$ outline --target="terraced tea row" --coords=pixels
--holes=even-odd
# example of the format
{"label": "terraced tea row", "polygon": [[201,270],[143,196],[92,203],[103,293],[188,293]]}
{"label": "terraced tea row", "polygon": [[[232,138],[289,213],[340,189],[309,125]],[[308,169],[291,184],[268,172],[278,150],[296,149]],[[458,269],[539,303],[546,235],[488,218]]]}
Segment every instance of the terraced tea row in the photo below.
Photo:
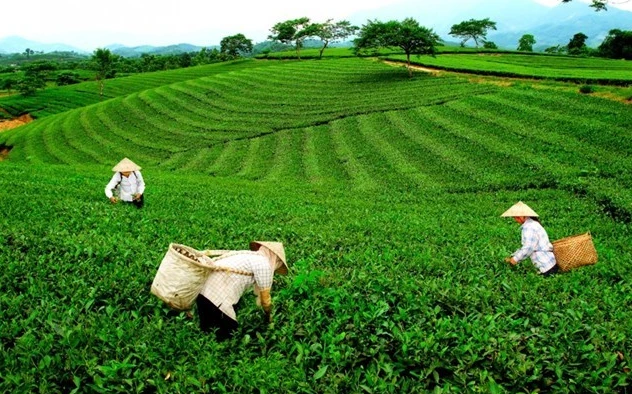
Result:
{"label": "terraced tea row", "polygon": [[17,95],[6,97],[0,97],[0,108],[4,109],[15,116],[28,113],[36,118],[40,118],[93,104],[103,100],[118,97],[169,84],[208,76],[217,74],[230,72],[234,69],[240,70],[253,67],[264,67],[274,64],[270,62],[258,62],[245,60],[194,67],[135,75],[106,80],[103,98],[99,97],[99,88],[96,82],[85,82],[73,85],[46,89],[38,92],[33,96],[25,96]]}
{"label": "terraced tea row", "polygon": [[[556,109],[551,111],[550,93],[515,89],[508,89],[499,92],[465,98],[440,105],[421,106],[410,110],[381,112],[336,120],[327,125],[283,131],[241,141],[232,141],[210,149],[193,149],[178,156],[177,161],[164,163],[162,167],[172,170],[182,169],[222,176],[232,176],[255,180],[306,182],[317,184],[336,182],[363,190],[393,188],[404,190],[433,189],[460,192],[468,191],[517,190],[531,188],[557,188],[589,195],[604,204],[604,209],[613,210],[625,221],[631,211],[632,195],[623,185],[630,184],[629,176],[632,172],[630,122],[629,115],[624,114],[625,106],[588,98],[561,94],[554,98]],[[555,119],[555,123],[543,123],[536,113]],[[578,119],[575,114],[579,109],[587,120]],[[618,117],[607,122],[601,120],[618,113]]]}
{"label": "terraced tea row", "polygon": [[[12,159],[71,164],[90,162],[104,163],[114,161],[123,152],[149,165],[168,162],[172,164],[179,161],[171,156],[178,153],[182,156],[191,150],[200,166],[210,166],[214,158],[198,154],[195,150],[212,148],[215,144],[264,135],[286,129],[316,126],[353,115],[410,108],[453,100],[462,97],[490,92],[497,88],[472,84],[453,78],[421,77],[411,81],[405,75],[378,63],[356,59],[312,63],[281,63],[263,68],[249,69],[179,83],[137,93],[43,119],[17,130],[0,135],[0,143],[13,146]],[[95,152],[102,152],[101,157],[94,157]]]}
{"label": "terraced tea row", "polygon": [[[491,75],[511,77],[522,77],[593,83],[599,83],[621,85],[629,85],[632,81],[632,65],[629,61],[594,58],[583,59],[574,57],[558,56],[505,54],[442,54],[436,57],[430,57],[426,56],[417,58],[413,57],[410,62],[418,65],[432,67],[450,71],[466,72],[485,75]],[[405,55],[387,55],[386,58],[401,61],[406,61]]]}

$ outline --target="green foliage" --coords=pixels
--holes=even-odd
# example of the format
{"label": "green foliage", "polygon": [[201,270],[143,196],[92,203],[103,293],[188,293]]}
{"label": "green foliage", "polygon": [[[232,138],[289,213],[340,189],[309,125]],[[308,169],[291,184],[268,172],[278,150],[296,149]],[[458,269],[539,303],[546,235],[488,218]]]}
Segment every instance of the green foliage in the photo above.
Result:
{"label": "green foliage", "polygon": [[318,37],[323,43],[319,53],[319,58],[322,58],[323,52],[328,46],[331,43],[345,40],[356,33],[360,29],[357,26],[351,25],[349,21],[344,20],[333,23],[331,19],[325,22],[317,25],[314,34],[314,36]]}
{"label": "green foliage", "polygon": [[[20,96],[0,97],[0,107],[6,110],[15,116],[27,113],[39,118],[66,111],[70,109],[86,106],[101,101],[98,93],[98,84],[95,80],[68,86],[44,89],[38,92],[37,97],[24,97]],[[112,98],[171,83],[194,79],[229,71],[235,68],[266,67],[272,63],[258,63],[246,60],[222,63],[218,62],[210,65],[157,72],[146,75],[142,74],[108,80],[108,90],[104,92],[104,98]],[[90,74],[90,80],[94,79],[93,70]]]}
{"label": "green foliage", "polygon": [[572,37],[567,45],[567,50],[570,55],[580,55],[586,52],[587,48],[585,41],[589,37],[582,33],[577,33]]}
{"label": "green foliage", "polygon": [[[616,3],[610,0],[592,0],[592,2],[590,6],[594,8],[596,12],[597,11],[607,10],[607,8],[608,4],[612,4]],[[574,0],[562,0],[562,3],[568,3]],[[624,2],[628,1],[630,0],[624,0]]]}
{"label": "green foliage", "polygon": [[614,59],[621,59],[632,60],[632,31],[624,31],[617,29],[611,30],[598,49],[601,56]]}
{"label": "green foliage", "polygon": [[585,94],[589,94],[594,93],[595,90],[593,85],[584,85],[580,86],[579,91],[581,93]]}
{"label": "green foliage", "polygon": [[494,42],[490,41],[485,41],[483,48],[488,49],[498,49],[497,45]]}
{"label": "green foliage", "polygon": [[252,52],[253,46],[252,40],[248,39],[242,34],[236,34],[236,35],[224,37],[220,43],[221,48],[220,52],[225,54],[232,58],[237,58],[245,55]]}
{"label": "green foliage", "polygon": [[321,26],[317,24],[310,23],[310,19],[306,17],[290,20],[289,20],[275,24],[270,30],[272,34],[268,36],[268,39],[285,44],[294,46],[298,58],[300,61],[300,51],[303,46],[303,42],[308,38],[316,35]]}
{"label": "green foliage", "polygon": [[43,74],[39,72],[31,70],[28,70],[21,79],[17,81],[16,89],[24,96],[31,96],[35,94],[38,90],[44,88],[46,83]]}
{"label": "green foliage", "polygon": [[59,73],[57,76],[56,80],[57,86],[63,86],[75,84],[80,82],[80,76],[78,73],[69,71],[64,71],[66,72]]}
{"label": "green foliage", "polygon": [[93,53],[91,60],[96,73],[96,78],[99,88],[99,97],[103,99],[104,83],[105,79],[110,78],[114,78],[116,72],[115,65],[119,58],[117,55],[112,54],[109,49],[97,48]]}
{"label": "green foliage", "polygon": [[[580,58],[564,56],[555,56],[535,54],[498,53],[490,54],[477,54],[462,53],[458,54],[442,54],[438,56],[415,59],[412,63],[439,69],[484,75],[490,75],[508,77],[524,77],[580,83],[626,86],[632,82],[632,63],[595,58]],[[403,61],[407,59],[401,55],[388,55],[384,58]]]}
{"label": "green foliage", "polygon": [[453,25],[450,30],[449,34],[455,37],[462,39],[461,46],[464,46],[467,41],[471,39],[475,40],[475,46],[478,47],[479,43],[479,39],[485,41],[488,30],[496,30],[496,22],[491,21],[488,17],[480,20],[472,19]]}
{"label": "green foliage", "polygon": [[419,56],[425,54],[435,55],[436,51],[436,47],[440,40],[439,36],[430,29],[420,26],[418,22],[410,17],[400,22],[394,20],[386,22],[382,22],[375,20],[363,25],[358,35],[358,38],[354,40],[355,50],[356,54],[361,54],[371,51],[374,53],[381,48],[400,48],[406,55],[407,62],[410,76],[413,76],[410,67],[410,55],[413,54]]}
{"label": "green foliage", "polygon": [[533,52],[533,46],[536,42],[535,37],[531,34],[525,34],[519,39],[519,44],[517,49],[518,51],[522,51]]}
{"label": "green foliage", "polygon": [[558,44],[559,45],[549,47],[544,50],[545,53],[552,54],[562,54],[567,52],[567,48]]}
{"label": "green foliage", "polygon": [[[0,166],[0,334],[1,392],[290,392],[294,393],[509,392],[624,392],[630,383],[632,315],[630,224],[632,217],[632,143],[629,128],[632,116],[626,105],[572,93],[469,83],[463,78],[419,75],[411,80],[379,62],[345,58],[310,62],[238,62],[111,80],[118,98],[42,118],[26,126],[0,134],[0,150],[12,149]],[[276,278],[272,291],[275,306],[274,323],[263,327],[252,294],[244,295],[238,315],[240,326],[236,336],[222,343],[201,332],[194,317],[172,312],[148,292],[154,275],[170,241],[204,249],[241,249],[254,239],[280,240],[285,243],[291,275]],[[520,245],[518,226],[497,216],[517,200],[526,201],[539,212],[552,240],[591,230],[599,255],[599,264],[545,279],[527,262],[512,268],[501,261]],[[112,165],[126,155],[142,165],[147,188],[145,209],[110,204],[102,193]],[[529,56],[533,68],[549,56]],[[76,84],[56,92],[75,91]]]}

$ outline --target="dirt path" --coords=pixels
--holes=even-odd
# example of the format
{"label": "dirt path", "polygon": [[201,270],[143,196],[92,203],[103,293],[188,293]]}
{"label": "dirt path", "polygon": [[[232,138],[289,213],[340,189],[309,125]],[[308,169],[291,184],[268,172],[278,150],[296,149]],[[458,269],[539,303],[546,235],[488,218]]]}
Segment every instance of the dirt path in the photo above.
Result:
{"label": "dirt path", "polygon": [[[425,72],[437,74],[441,72],[441,70],[425,67],[415,65],[411,65],[410,67],[411,69]],[[399,62],[389,61],[384,60],[383,62],[386,64],[393,66],[401,67],[405,67],[406,63]]]}
{"label": "dirt path", "polygon": [[31,122],[35,119],[29,114],[26,114],[19,117],[4,121],[0,121],[0,132],[12,129],[23,125]]}
{"label": "dirt path", "polygon": [[[424,67],[415,65],[411,65],[410,69],[437,75],[443,73],[449,73],[453,75],[458,75],[465,78],[470,82],[484,84],[492,84],[497,86],[508,87],[513,85],[516,81],[524,83],[531,83],[533,88],[542,89],[570,91],[580,94],[575,84],[568,84],[564,85],[561,81],[559,86],[547,85],[538,80],[528,78],[510,77],[504,77],[486,76],[466,73],[468,74],[451,71],[436,69],[429,67]],[[632,96],[627,98],[608,92],[596,92],[591,95],[605,99],[619,102],[628,105],[632,105]],[[383,60],[382,63],[395,67],[406,67],[406,62],[400,62]]]}

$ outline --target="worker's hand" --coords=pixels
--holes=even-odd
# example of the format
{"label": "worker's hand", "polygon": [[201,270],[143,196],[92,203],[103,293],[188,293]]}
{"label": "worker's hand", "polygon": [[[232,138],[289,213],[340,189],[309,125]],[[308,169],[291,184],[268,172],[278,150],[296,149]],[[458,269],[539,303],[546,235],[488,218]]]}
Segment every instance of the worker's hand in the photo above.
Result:
{"label": "worker's hand", "polygon": [[135,195],[134,193],[133,200],[139,200],[141,196],[141,194],[140,193],[136,193]]}
{"label": "worker's hand", "polygon": [[112,202],[110,203],[116,204],[118,201],[119,200],[115,197],[113,196],[108,199]]}
{"label": "worker's hand", "polygon": [[505,258],[505,262],[506,262],[510,264],[515,266],[517,263],[517,261],[515,260],[513,256],[511,257],[509,257]]}

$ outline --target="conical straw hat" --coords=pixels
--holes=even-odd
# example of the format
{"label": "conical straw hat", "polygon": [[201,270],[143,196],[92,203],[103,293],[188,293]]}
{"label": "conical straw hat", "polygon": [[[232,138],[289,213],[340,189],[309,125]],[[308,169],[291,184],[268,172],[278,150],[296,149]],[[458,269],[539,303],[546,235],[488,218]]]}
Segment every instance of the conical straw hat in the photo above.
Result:
{"label": "conical straw hat", "polygon": [[254,251],[258,250],[262,246],[266,247],[271,251],[282,261],[283,264],[284,265],[277,270],[279,274],[286,275],[288,272],[288,266],[286,260],[283,244],[279,242],[254,241],[250,243],[250,249]]}
{"label": "conical straw hat", "polygon": [[515,204],[500,216],[503,217],[538,217],[539,215],[523,202],[519,200],[519,202]]}
{"label": "conical straw hat", "polygon": [[129,159],[127,158],[122,159],[117,165],[112,168],[112,171],[117,172],[139,171],[141,168],[136,164]]}

